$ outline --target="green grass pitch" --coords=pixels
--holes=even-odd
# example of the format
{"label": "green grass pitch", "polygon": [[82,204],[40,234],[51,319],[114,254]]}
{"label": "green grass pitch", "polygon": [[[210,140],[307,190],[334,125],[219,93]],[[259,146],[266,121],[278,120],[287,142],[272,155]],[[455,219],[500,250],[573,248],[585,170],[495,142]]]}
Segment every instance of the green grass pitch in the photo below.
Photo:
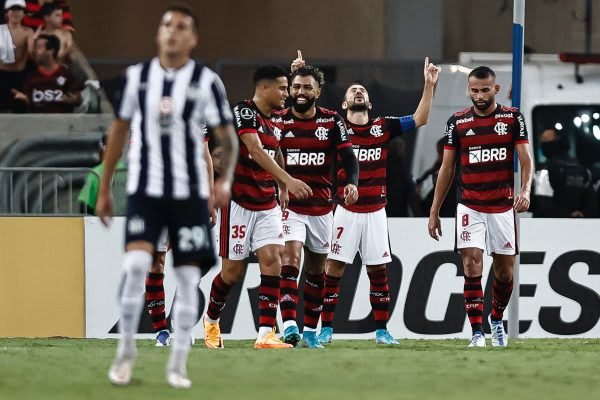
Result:
{"label": "green grass pitch", "polygon": [[225,350],[207,350],[199,340],[192,350],[188,367],[193,386],[189,391],[178,391],[168,387],[163,376],[169,348],[155,348],[152,340],[138,340],[138,356],[132,384],[125,388],[112,387],[105,376],[115,352],[116,342],[111,340],[35,339],[0,339],[0,399],[61,399],[97,399],[101,400],[122,399],[236,399],[327,400],[377,399],[465,399],[474,398],[523,399],[600,399],[599,339],[528,340],[512,341],[508,349],[466,349],[467,340],[403,340],[398,347],[377,347],[373,341],[338,340],[323,350],[294,349],[290,350],[252,350],[252,341],[225,341]]}

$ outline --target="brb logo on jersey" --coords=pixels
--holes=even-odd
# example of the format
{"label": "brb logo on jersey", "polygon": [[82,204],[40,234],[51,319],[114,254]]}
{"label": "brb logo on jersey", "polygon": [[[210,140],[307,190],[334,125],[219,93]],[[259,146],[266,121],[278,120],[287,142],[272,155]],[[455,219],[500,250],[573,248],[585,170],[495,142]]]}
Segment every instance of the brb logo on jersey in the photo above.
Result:
{"label": "brb logo on jersey", "polygon": [[321,152],[317,153],[291,152],[288,152],[287,157],[287,165],[292,166],[322,166],[325,162],[325,153]]}
{"label": "brb logo on jersey", "polygon": [[502,161],[507,159],[507,149],[503,148],[481,149],[478,146],[469,148],[469,163],[474,164],[484,162]]}
{"label": "brb logo on jersey", "polygon": [[376,161],[380,159],[381,157],[381,148],[364,149],[358,148],[353,148],[354,153],[359,162],[370,161]]}
{"label": "brb logo on jersey", "polygon": [[34,89],[32,95],[32,99],[34,103],[49,102],[62,102],[64,94],[62,90],[40,90]]}
{"label": "brb logo on jersey", "polygon": [[375,137],[379,137],[383,135],[384,133],[382,127],[379,125],[373,125],[370,130],[370,134],[374,136]]}
{"label": "brb logo on jersey", "polygon": [[324,141],[328,139],[328,133],[329,129],[322,127],[318,127],[315,132],[315,136],[321,141]]}

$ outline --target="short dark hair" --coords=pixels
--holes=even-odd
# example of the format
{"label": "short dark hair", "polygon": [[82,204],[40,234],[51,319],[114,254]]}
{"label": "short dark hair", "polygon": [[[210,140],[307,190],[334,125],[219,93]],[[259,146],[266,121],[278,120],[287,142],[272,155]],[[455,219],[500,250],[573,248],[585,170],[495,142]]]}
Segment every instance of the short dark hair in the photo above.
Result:
{"label": "short dark hair", "polygon": [[174,4],[170,6],[163,12],[162,16],[168,12],[176,12],[188,16],[192,19],[193,23],[193,29],[195,33],[198,33],[199,22],[197,17],[193,12],[191,8],[183,4],[179,3],[180,4]]}
{"label": "short dark hair", "polygon": [[58,3],[54,2],[47,2],[42,5],[39,12],[42,17],[45,17],[51,15],[54,11],[58,10],[62,10],[62,9]]}
{"label": "short dark hair", "polygon": [[46,45],[45,46],[47,50],[52,50],[55,58],[58,58],[58,54],[60,49],[60,44],[61,46],[60,40],[56,35],[50,34],[40,34],[37,38],[36,40],[43,39],[47,40],[46,41]]}
{"label": "short dark hair", "polygon": [[291,81],[297,76],[305,77],[308,76],[312,76],[321,88],[325,85],[325,80],[323,72],[317,68],[309,65],[305,66],[300,68],[294,71],[291,75]]}
{"label": "short dark hair", "polygon": [[486,66],[478,66],[469,73],[468,78],[474,77],[478,79],[486,79],[490,77],[494,78],[495,80],[496,76],[496,75],[494,71],[490,68]]}
{"label": "short dark hair", "polygon": [[287,77],[288,75],[286,71],[282,68],[278,66],[272,65],[264,65],[256,69],[253,75],[253,81],[256,86],[260,81],[267,80],[275,80],[281,77]]}

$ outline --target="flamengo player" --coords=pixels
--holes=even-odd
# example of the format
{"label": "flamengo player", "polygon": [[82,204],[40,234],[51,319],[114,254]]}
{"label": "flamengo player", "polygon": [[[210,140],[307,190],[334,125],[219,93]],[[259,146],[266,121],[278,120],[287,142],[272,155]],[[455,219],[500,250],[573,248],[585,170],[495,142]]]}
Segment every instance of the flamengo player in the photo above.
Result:
{"label": "flamengo player", "polygon": [[[361,84],[353,84],[347,90],[341,107],[347,111],[346,124],[352,141],[353,149],[358,159],[360,168],[358,191],[359,200],[353,205],[340,204],[336,209],[334,219],[333,240],[326,264],[325,287],[325,298],[321,315],[322,329],[318,337],[320,344],[330,343],[332,339],[334,312],[339,299],[339,282],[343,275],[346,265],[353,263],[357,248],[366,267],[370,283],[370,301],[375,319],[376,335],[376,344],[398,344],[387,329],[390,297],[387,279],[386,264],[391,262],[386,211],[386,166],[388,141],[401,134],[427,123],[439,69],[426,58],[424,68],[425,85],[422,98],[414,114],[402,117],[385,117],[369,118],[369,111],[372,107],[367,90]],[[338,195],[346,180],[345,171],[340,171],[338,175]]]}
{"label": "flamengo player", "polygon": [[218,320],[225,305],[226,298],[233,285],[243,277],[249,251],[253,250],[258,258],[261,274],[261,282],[259,292],[259,332],[254,347],[258,349],[271,348],[289,348],[293,346],[280,341],[274,334],[280,289],[281,255],[285,243],[282,228],[281,210],[276,201],[275,180],[279,186],[282,208],[287,204],[288,191],[299,198],[305,198],[313,193],[304,182],[293,178],[279,165],[283,166],[279,144],[281,133],[279,126],[280,118],[271,113],[275,110],[283,108],[287,97],[288,80],[286,71],[276,66],[266,66],[258,69],[254,74],[255,92],[253,99],[239,103],[233,108],[236,132],[241,142],[239,158],[235,171],[231,203],[221,209],[219,252],[222,259],[222,269],[212,283],[207,313],[203,320],[206,346],[210,348],[223,348]]}
{"label": "flamengo player", "polygon": [[[498,105],[494,99],[501,87],[495,82],[495,74],[489,67],[481,66],[471,71],[468,78],[468,92],[474,106],[454,114],[447,122],[443,161],[440,169],[430,214],[428,228],[430,236],[437,240],[442,233],[439,215],[439,210],[451,184],[455,169],[455,160],[459,167],[459,195],[456,217],[456,247],[462,256],[465,276],[464,291],[466,311],[474,334],[468,347],[485,347],[485,339],[482,328],[484,294],[481,285],[484,248],[493,258],[493,269],[494,273],[492,311],[489,317],[493,346],[507,346],[507,341],[502,321],[503,313],[508,304],[513,288],[513,269],[518,246],[515,218],[515,212],[524,212],[529,208],[533,166],[528,143],[528,136],[523,115],[517,109]],[[519,195],[515,197],[513,177],[513,156],[516,149],[521,169],[522,182]]]}
{"label": "flamengo player", "polygon": [[343,189],[342,198],[349,205],[357,201],[358,165],[343,119],[335,112],[314,105],[324,84],[323,73],[312,66],[304,66],[293,71],[290,92],[294,105],[282,113],[282,131],[281,147],[286,157],[286,169],[291,175],[307,182],[313,190],[314,195],[304,200],[291,196],[288,209],[283,216],[284,232],[286,243],[283,260],[280,304],[283,322],[285,342],[296,345],[300,339],[296,318],[296,308],[298,300],[298,285],[296,280],[299,274],[301,251],[304,246],[304,264],[306,280],[304,286],[304,318],[303,345],[310,348],[322,348],[317,339],[316,330],[323,303],[325,262],[331,241],[333,218],[333,181],[337,156],[341,156],[341,163],[348,177],[346,185]]}
{"label": "flamengo player", "polygon": [[209,224],[207,203],[211,193],[203,156],[204,144],[197,135],[203,122],[214,129],[215,136],[228,151],[223,176],[215,183],[213,193],[216,206],[225,206],[229,201],[233,171],[238,149],[231,121],[232,117],[222,82],[213,71],[193,61],[190,56],[198,41],[197,19],[188,8],[172,5],[162,16],[157,33],[158,56],[149,61],[128,68],[123,84],[122,97],[117,113],[117,118],[111,126],[105,158],[105,168],[101,180],[96,210],[103,223],[107,224],[112,213],[110,183],[116,163],[130,128],[132,132],[132,145],[129,149],[129,167],[127,185],[126,250],[123,260],[124,277],[121,288],[119,329],[121,334],[115,359],[109,371],[109,380],[116,385],[129,385],[137,353],[135,337],[143,305],[144,279],[152,263],[153,256],[162,229],[167,226],[169,234],[174,240],[173,255],[177,285],[175,301],[175,335],[167,369],[167,382],[174,388],[190,388],[192,383],[187,377],[187,359],[190,348],[190,335],[198,314],[198,287],[200,280],[200,266],[214,265],[215,258]]}

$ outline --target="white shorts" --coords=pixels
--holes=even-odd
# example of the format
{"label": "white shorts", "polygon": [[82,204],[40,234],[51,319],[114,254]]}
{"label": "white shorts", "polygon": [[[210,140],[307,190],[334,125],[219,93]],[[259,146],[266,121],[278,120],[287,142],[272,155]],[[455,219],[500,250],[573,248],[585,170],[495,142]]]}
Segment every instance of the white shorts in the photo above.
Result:
{"label": "white shorts", "polygon": [[283,211],[283,230],[286,242],[291,241],[301,241],[308,249],[314,253],[323,254],[328,254],[332,237],[333,215],[333,211],[321,216],[314,216],[299,214],[290,210]]}
{"label": "white shorts", "polygon": [[390,263],[392,261],[389,243],[387,219],[385,209],[367,213],[357,213],[338,206],[335,212],[334,221],[333,240],[328,258],[350,264],[353,263],[357,250],[359,250],[363,264],[368,265],[377,265]]}
{"label": "white shorts", "polygon": [[490,255],[494,253],[504,255],[516,255],[518,252],[518,245],[516,235],[516,230],[515,215],[513,209],[500,213],[489,213],[479,212],[469,208],[462,204],[458,204],[456,218],[456,249],[469,248],[479,248],[485,251]]}
{"label": "white shorts", "polygon": [[283,232],[281,218],[282,214],[279,205],[269,210],[254,211],[243,208],[232,200],[229,206],[219,211],[220,223],[219,256],[233,260],[242,260],[248,257],[250,250],[255,251],[266,245],[274,244],[284,246],[285,242]]}

